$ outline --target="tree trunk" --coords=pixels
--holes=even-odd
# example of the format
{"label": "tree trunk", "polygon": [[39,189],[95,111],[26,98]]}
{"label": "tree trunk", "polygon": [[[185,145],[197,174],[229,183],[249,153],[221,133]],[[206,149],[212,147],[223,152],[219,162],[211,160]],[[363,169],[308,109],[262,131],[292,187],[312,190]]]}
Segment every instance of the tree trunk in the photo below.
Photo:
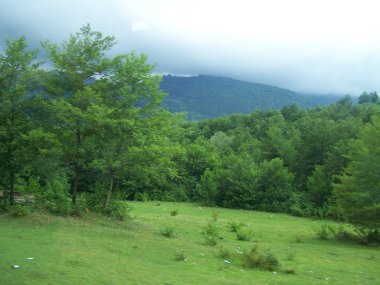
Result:
{"label": "tree trunk", "polygon": [[114,178],[114,172],[112,171],[110,171],[109,184],[109,189],[106,196],[104,203],[104,208],[106,209],[108,207],[112,192],[113,192]]}
{"label": "tree trunk", "polygon": [[76,205],[77,196],[78,184],[79,171],[76,167],[75,170],[74,176],[72,182],[71,191],[72,199],[72,203],[75,207]]}
{"label": "tree trunk", "polygon": [[13,205],[15,204],[14,195],[14,183],[15,178],[14,171],[12,170],[10,170],[10,181],[9,186],[10,194],[9,199],[10,197],[10,204]]}

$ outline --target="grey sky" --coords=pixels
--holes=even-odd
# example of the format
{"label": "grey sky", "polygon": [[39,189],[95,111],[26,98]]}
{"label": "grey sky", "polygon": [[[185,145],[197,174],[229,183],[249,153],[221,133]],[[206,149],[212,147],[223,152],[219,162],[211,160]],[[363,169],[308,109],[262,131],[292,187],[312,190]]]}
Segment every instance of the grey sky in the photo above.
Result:
{"label": "grey sky", "polygon": [[148,54],[150,62],[157,63],[157,71],[178,74],[201,74],[220,75],[238,79],[275,85],[300,92],[315,93],[332,93],[357,95],[364,91],[380,90],[380,22],[378,18],[380,2],[368,0],[235,0],[231,1],[217,0],[47,0],[0,0],[0,48],[4,46],[4,39],[24,35],[34,48],[38,45],[40,40],[49,39],[58,43],[67,38],[70,33],[75,33],[84,23],[90,23],[94,29],[117,38],[118,43],[114,50],[118,53],[133,51]]}

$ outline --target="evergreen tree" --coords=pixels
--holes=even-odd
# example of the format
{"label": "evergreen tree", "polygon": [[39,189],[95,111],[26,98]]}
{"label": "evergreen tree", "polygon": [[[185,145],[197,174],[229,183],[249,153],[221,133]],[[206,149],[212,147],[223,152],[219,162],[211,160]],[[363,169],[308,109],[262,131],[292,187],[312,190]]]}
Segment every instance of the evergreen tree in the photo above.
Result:
{"label": "evergreen tree", "polygon": [[25,165],[24,157],[21,150],[24,145],[23,137],[30,129],[30,121],[26,112],[26,100],[33,88],[33,75],[38,67],[38,63],[34,63],[38,51],[29,51],[24,37],[11,41],[6,41],[6,48],[5,53],[0,55],[0,157],[2,162],[0,166],[4,175],[1,179],[10,192],[10,203],[14,204],[14,193],[17,176],[20,175]]}
{"label": "evergreen tree", "polygon": [[350,143],[350,150],[347,156],[350,160],[345,170],[343,175],[339,176],[340,183],[334,184],[334,194],[338,208],[343,216],[352,223],[376,229],[380,227],[380,177],[379,173],[380,165],[380,118],[373,118],[373,122],[368,124],[362,129],[358,138]]}

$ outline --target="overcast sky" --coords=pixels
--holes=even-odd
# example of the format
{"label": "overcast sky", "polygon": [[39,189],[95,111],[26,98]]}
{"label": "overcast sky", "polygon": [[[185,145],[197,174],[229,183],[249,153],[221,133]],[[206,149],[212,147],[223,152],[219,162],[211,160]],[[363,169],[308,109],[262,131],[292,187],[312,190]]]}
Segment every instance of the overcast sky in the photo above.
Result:
{"label": "overcast sky", "polygon": [[118,43],[114,50],[118,53],[134,51],[148,54],[150,63],[157,63],[157,72],[164,72],[176,74],[199,74],[220,75],[237,79],[274,85],[300,92],[328,94],[346,94],[357,95],[364,91],[380,91],[380,1],[362,0],[233,0],[229,1],[219,0],[0,0],[0,49],[4,47],[4,39],[24,35],[33,47],[38,47],[40,40],[48,39],[57,42],[67,39],[68,35],[77,31],[82,24],[90,23],[94,29],[117,38]]}

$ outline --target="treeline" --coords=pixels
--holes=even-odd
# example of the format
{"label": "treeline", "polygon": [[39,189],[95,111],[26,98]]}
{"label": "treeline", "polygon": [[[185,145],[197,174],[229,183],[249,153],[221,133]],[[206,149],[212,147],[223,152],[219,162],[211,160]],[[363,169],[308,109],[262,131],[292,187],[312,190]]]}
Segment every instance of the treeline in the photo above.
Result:
{"label": "treeline", "polygon": [[0,60],[0,188],[10,191],[9,203],[14,204],[14,191],[32,192],[39,205],[59,214],[79,213],[83,208],[117,216],[125,211],[125,204],[117,201],[130,200],[196,201],[206,205],[290,213],[295,215],[340,218],[371,228],[378,228],[380,219],[380,178],[378,172],[380,164],[380,111],[379,98],[376,93],[365,93],[359,97],[359,104],[354,104],[348,95],[332,106],[303,110],[294,105],[284,107],[279,111],[256,111],[249,115],[237,115],[195,122],[186,122],[181,115],[173,115],[160,106],[165,95],[159,88],[161,77],[152,74],[154,66],[147,64],[145,55],[138,56],[133,53],[109,57],[108,52],[115,43],[114,39],[93,31],[88,24],[77,33],[59,45],[48,42],[42,44],[49,61],[43,65],[36,60],[38,52],[29,50],[24,38],[6,42],[7,47]]}

